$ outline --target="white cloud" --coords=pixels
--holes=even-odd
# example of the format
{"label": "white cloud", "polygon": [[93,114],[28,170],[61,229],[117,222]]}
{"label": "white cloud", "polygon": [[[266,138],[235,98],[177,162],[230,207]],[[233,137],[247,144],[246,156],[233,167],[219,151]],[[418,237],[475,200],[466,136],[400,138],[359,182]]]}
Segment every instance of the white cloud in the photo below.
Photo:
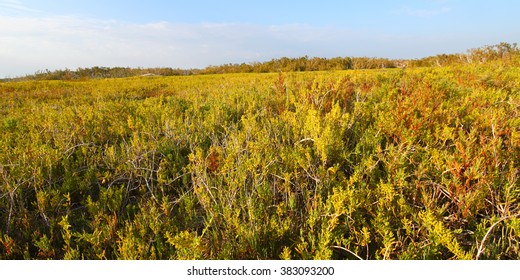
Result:
{"label": "white cloud", "polygon": [[10,15],[15,15],[28,14],[39,13],[39,11],[35,9],[30,8],[24,5],[21,1],[15,0],[0,0],[0,15],[5,15],[3,16]]}
{"label": "white cloud", "polygon": [[[212,23],[190,24],[164,22],[154,22],[141,24],[110,20],[105,20],[67,16],[37,17],[0,16],[0,78],[31,74],[38,70],[102,66],[159,67],[197,68],[228,63],[263,61],[284,56],[295,57],[307,55],[324,57],[345,56],[372,56],[396,58],[414,58],[446,52],[446,47],[460,51],[490,42],[478,43],[475,38],[470,45],[464,45],[464,37],[446,34],[434,36],[397,35],[376,30],[356,30],[334,27],[317,27],[301,24],[279,25],[262,25],[239,23]],[[432,13],[414,12],[419,15],[427,15]]]}
{"label": "white cloud", "polygon": [[[163,22],[140,24],[109,20],[103,20],[62,16],[58,17],[0,17],[0,76],[32,73],[38,70],[86,67],[97,65],[104,66],[158,67],[162,66],[188,68],[235,62],[249,62],[265,60],[282,56],[320,55],[320,45],[339,45],[342,51],[341,44],[353,36],[346,30],[327,28],[316,28],[304,25],[288,25],[268,26],[232,23],[226,24],[207,23],[197,24],[182,24]],[[337,56],[348,52],[338,51]]]}

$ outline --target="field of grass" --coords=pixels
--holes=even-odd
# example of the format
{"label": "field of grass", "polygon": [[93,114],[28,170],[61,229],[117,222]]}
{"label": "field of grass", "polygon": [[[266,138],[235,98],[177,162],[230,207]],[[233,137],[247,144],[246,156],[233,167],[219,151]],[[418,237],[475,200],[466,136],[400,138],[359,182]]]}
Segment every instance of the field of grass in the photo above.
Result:
{"label": "field of grass", "polygon": [[80,81],[31,81],[0,83],[0,258],[11,259],[458,259],[518,259],[520,255],[520,68],[489,61],[489,63],[429,68],[257,74],[235,74],[170,77],[142,77]]}

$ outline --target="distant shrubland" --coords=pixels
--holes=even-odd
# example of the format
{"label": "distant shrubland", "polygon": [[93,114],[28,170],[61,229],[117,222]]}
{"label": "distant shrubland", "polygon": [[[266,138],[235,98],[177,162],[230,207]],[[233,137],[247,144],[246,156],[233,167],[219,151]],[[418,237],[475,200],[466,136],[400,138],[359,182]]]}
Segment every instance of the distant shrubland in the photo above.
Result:
{"label": "distant shrubland", "polygon": [[499,60],[509,63],[520,63],[520,50],[516,44],[502,43],[495,45],[482,47],[469,50],[465,53],[455,54],[443,54],[417,59],[396,59],[365,57],[345,57],[325,58],[304,56],[297,58],[290,58],[284,57],[264,62],[260,62],[233,64],[227,64],[215,66],[209,66],[203,69],[146,68],[114,67],[98,67],[58,70],[49,70],[39,71],[34,74],[7,80],[80,80],[106,78],[120,78],[147,75],[170,76],[179,76],[203,74],[248,73],[265,73],[288,72],[346,70],[398,68],[413,67],[430,67],[479,63]]}

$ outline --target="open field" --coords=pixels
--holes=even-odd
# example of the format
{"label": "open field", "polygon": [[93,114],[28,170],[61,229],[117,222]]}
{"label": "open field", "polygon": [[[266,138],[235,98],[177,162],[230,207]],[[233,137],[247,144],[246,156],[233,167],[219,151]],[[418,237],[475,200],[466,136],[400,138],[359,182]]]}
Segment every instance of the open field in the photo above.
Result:
{"label": "open field", "polygon": [[403,69],[257,74],[235,74],[168,77],[142,77],[80,81],[33,81],[0,83],[0,258],[13,259],[395,259],[518,259],[520,255],[520,68],[493,62],[479,64]]}

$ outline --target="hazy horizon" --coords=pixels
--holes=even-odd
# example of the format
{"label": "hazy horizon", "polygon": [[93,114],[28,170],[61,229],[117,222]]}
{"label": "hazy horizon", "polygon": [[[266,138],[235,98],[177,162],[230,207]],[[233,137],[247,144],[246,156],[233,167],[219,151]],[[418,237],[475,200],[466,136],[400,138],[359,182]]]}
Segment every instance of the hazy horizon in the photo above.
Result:
{"label": "hazy horizon", "polygon": [[0,0],[0,77],[22,76],[44,70],[88,68],[95,66],[118,67],[166,67],[187,69],[232,63],[245,63],[267,61],[274,58],[307,56],[314,57],[360,56],[411,59],[446,53],[460,53],[472,48],[504,42],[514,43],[520,41],[520,20],[514,13],[519,10],[520,3],[515,1],[424,0],[378,1],[267,1],[131,1],[111,0],[73,1]]}

